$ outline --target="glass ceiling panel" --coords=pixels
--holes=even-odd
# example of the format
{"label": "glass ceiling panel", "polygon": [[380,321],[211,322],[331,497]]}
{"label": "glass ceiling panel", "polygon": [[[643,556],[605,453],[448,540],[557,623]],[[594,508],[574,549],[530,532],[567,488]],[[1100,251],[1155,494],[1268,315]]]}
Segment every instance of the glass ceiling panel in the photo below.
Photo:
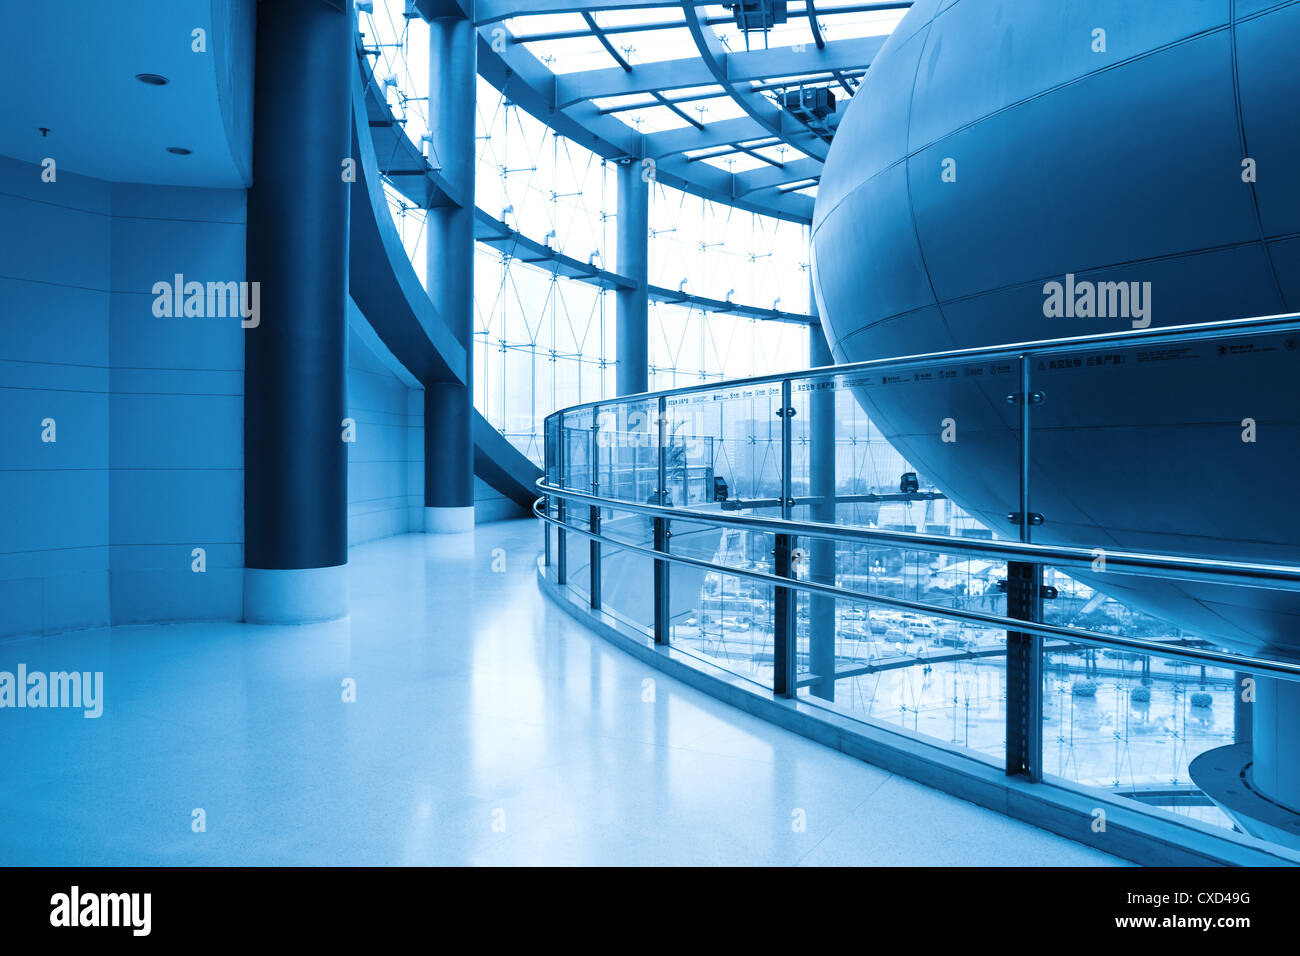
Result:
{"label": "glass ceiling panel", "polygon": [[758,168],[767,167],[771,164],[743,152],[736,152],[715,158],[707,158],[701,161],[728,172],[738,173]]}
{"label": "glass ceiling panel", "polygon": [[688,110],[706,124],[717,122],[723,120],[741,117],[747,115],[744,109],[734,100],[728,97],[700,101],[684,109]]}
{"label": "glass ceiling panel", "polygon": [[571,31],[587,31],[588,27],[580,13],[562,13],[563,14],[528,15],[511,18],[505,21],[508,32],[514,36]]}
{"label": "glass ceiling panel", "polygon": [[721,85],[711,85],[668,89],[663,91],[669,98],[678,100],[698,97],[722,95],[724,91]]}
{"label": "glass ceiling panel", "polygon": [[600,98],[595,99],[591,101],[597,108],[603,110],[650,106],[656,105],[658,101],[650,94],[636,93],[632,94]]}
{"label": "glass ceiling panel", "polygon": [[716,24],[713,28],[726,48],[731,51],[760,50],[766,49],[787,48],[797,44],[813,44],[814,39],[806,17],[791,17],[787,23],[775,26],[769,31],[750,31],[748,36],[733,23],[723,24]]}
{"label": "glass ceiling panel", "polygon": [[788,164],[804,157],[800,152],[788,146],[781,144],[757,148],[752,151],[758,155],[765,157],[777,163]]}
{"label": "glass ceiling panel", "polygon": [[818,4],[818,19],[824,35],[829,41],[859,37],[888,35],[893,31],[907,10],[874,11],[836,14]]}
{"label": "glass ceiling panel", "polygon": [[653,23],[663,23],[667,24],[684,23],[680,6],[675,3],[660,8],[601,11],[593,14],[598,24],[604,28],[616,29],[620,27]]}
{"label": "glass ceiling panel", "polygon": [[689,122],[664,105],[647,108],[623,111],[612,115],[628,126],[643,133],[652,133],[689,126]]}
{"label": "glass ceiling panel", "polygon": [[689,30],[682,28],[608,35],[611,43],[633,64],[690,58],[699,55]]}
{"label": "glass ceiling panel", "polygon": [[[860,10],[864,0],[815,0],[815,25],[809,22],[807,1],[790,0],[786,21],[769,29],[745,31],[736,26],[733,12],[720,3],[699,1],[695,9],[724,51],[782,50],[779,67],[793,72],[760,80],[749,79],[730,85],[717,83],[661,89],[658,96],[646,92],[602,97],[591,102],[596,111],[644,135],[746,118],[752,115],[746,108],[756,94],[783,111],[782,93],[794,87],[827,86],[834,91],[841,113],[869,64],[863,64],[833,74],[820,67],[816,51],[817,34],[829,43],[889,34],[906,14],[907,9]],[[673,61],[697,62],[702,54],[687,26],[693,15],[684,14],[681,3],[665,0],[660,5],[642,8],[520,15],[503,21],[510,33],[523,41],[522,47],[555,74],[566,75],[590,71],[609,71],[615,76],[624,60],[635,73],[651,64]],[[805,151],[777,142],[774,136],[745,150],[690,150],[690,158],[733,173],[800,162],[815,175],[818,166]],[[770,192],[759,202],[787,212],[806,209],[802,205],[773,200]],[[716,194],[718,179],[711,175],[699,186],[702,195]],[[811,123],[815,133],[828,140],[835,118],[826,123]],[[780,192],[810,196],[799,183],[791,183]],[[423,105],[413,100],[409,107],[417,113]],[[697,69],[691,73],[697,84],[702,77]],[[757,118],[760,129],[770,121]]]}
{"label": "glass ceiling panel", "polygon": [[588,70],[604,69],[618,65],[595,36],[539,41],[524,44],[525,48],[542,62],[555,74],[565,74]]}

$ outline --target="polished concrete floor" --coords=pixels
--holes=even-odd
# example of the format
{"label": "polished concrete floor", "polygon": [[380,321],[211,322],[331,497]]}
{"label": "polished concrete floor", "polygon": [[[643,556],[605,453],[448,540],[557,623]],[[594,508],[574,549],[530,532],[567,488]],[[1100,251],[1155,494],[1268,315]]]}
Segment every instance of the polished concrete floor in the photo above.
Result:
{"label": "polished concrete floor", "polygon": [[[97,721],[72,710],[0,710],[0,864],[842,864],[1105,865],[1119,862],[1101,853],[899,778],[731,709],[652,670],[590,634],[541,597],[534,578],[541,531],[531,520],[482,525],[472,537],[404,536],[357,547],[351,554],[352,614],[348,621],[300,627],[197,624],[95,630],[0,644],[0,671],[103,670],[106,707]],[[344,701],[347,681],[355,681],[355,702]]]}

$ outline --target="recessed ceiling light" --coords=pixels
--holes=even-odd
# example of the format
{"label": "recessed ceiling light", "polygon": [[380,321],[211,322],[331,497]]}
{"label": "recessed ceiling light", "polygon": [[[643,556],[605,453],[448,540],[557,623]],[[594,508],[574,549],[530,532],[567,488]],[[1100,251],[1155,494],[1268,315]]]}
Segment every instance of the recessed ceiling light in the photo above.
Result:
{"label": "recessed ceiling light", "polygon": [[140,81],[149,85],[160,86],[167,85],[169,81],[166,77],[152,73],[138,73],[135,78]]}
{"label": "recessed ceiling light", "polygon": [[185,156],[191,154],[191,150],[183,147],[171,146],[173,147],[167,147],[167,152],[176,155]]}

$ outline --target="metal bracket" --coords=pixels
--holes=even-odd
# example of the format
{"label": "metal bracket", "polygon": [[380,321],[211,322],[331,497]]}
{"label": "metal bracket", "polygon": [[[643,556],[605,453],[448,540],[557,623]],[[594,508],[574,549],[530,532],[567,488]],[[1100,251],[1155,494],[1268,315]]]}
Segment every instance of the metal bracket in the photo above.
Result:
{"label": "metal bracket", "polygon": [[[1059,596],[1059,591],[1055,586],[1043,585],[1040,588],[1040,595],[1043,600],[1056,600]],[[1006,579],[1001,579],[997,581],[997,589],[1001,592],[1008,593],[1008,584]]]}
{"label": "metal bracket", "polygon": [[[1044,522],[1044,518],[1041,513],[1033,512],[1029,512],[1029,524],[1032,526],[1041,526]],[[1014,525],[1021,525],[1023,520],[1021,512],[1010,512],[1007,516],[1009,522]]]}
{"label": "metal bracket", "polygon": [[777,417],[785,418],[786,417],[794,417],[797,413],[795,408],[791,406],[777,409],[776,413]]}
{"label": "metal bracket", "polygon": [[[1043,404],[1046,399],[1045,392],[1038,390],[1029,392],[1029,404],[1034,405]],[[1022,400],[1023,392],[1015,392],[1006,396],[1006,403],[1012,405],[1019,405]]]}

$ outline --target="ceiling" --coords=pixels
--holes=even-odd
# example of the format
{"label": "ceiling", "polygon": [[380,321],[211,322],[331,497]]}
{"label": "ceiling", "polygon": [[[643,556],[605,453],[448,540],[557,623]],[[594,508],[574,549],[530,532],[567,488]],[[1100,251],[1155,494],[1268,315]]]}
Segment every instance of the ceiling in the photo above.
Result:
{"label": "ceiling", "polygon": [[[0,100],[0,153],[36,164],[53,157],[58,169],[111,181],[246,188],[251,177],[251,98],[254,0],[132,0],[128,3],[105,3],[100,0],[43,1],[5,4],[5,24],[0,39],[8,86]],[[137,81],[138,73],[160,74],[170,81],[162,87]],[[192,51],[194,29],[206,30],[204,52]],[[189,156],[168,153],[168,146],[191,150]]]}
{"label": "ceiling", "polygon": [[[911,6],[910,0],[871,2],[847,0],[746,0],[742,8],[692,0],[475,0],[480,72],[504,93],[553,128],[611,159],[655,159],[660,180],[730,204],[808,222],[826,152],[840,115],[880,47]],[[820,117],[789,101],[808,102],[826,90],[837,100],[833,111]]]}

